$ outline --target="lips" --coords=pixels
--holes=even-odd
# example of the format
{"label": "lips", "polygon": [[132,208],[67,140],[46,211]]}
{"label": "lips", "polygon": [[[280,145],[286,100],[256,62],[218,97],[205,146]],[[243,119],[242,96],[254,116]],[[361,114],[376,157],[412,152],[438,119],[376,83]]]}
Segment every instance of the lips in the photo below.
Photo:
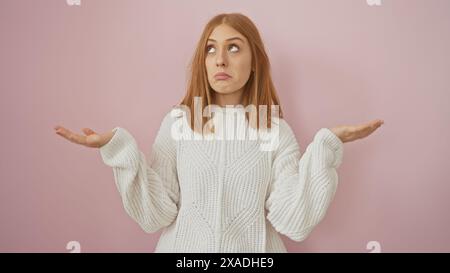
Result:
{"label": "lips", "polygon": [[214,77],[217,80],[226,80],[230,78],[231,78],[231,76],[223,72],[219,72],[215,74]]}

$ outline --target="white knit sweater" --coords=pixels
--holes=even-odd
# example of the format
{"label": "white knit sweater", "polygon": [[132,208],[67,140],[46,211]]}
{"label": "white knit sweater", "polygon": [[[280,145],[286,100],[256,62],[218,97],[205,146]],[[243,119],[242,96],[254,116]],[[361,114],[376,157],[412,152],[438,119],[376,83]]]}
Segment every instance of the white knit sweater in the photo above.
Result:
{"label": "white knit sweater", "polygon": [[99,149],[104,163],[112,168],[116,184],[126,211],[145,231],[149,233],[164,229],[154,252],[287,252],[279,234],[283,234],[295,241],[302,241],[324,217],[336,190],[338,179],[336,170],[342,162],[343,152],[343,144],[339,138],[327,128],[321,128],[316,134],[302,156],[293,131],[284,119],[279,119],[279,145],[272,151],[262,151],[260,145],[261,139],[225,140],[177,140],[172,137],[171,130],[173,122],[180,117],[172,117],[169,111],[163,119],[148,159],[138,148],[136,141],[128,131],[119,127],[114,128],[115,133],[111,141]]}

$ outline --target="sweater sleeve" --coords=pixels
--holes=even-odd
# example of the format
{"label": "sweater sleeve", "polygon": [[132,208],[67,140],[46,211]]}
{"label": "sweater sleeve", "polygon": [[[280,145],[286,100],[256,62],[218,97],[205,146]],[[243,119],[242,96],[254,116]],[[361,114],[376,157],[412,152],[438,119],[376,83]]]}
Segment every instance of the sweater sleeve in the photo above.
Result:
{"label": "sweater sleeve", "polygon": [[338,182],[337,169],[342,162],[343,152],[343,143],[332,131],[326,128],[321,128],[315,135],[313,140],[306,149],[304,154],[300,157],[300,150],[294,134],[288,124],[282,119],[280,125],[280,145],[274,156],[272,175],[272,179],[265,205],[268,219],[277,231],[298,242],[304,240],[318,223],[322,220],[334,196]]}
{"label": "sweater sleeve", "polygon": [[115,133],[112,139],[106,144],[100,148],[101,156],[105,164],[112,168],[116,184],[122,200],[125,209],[129,216],[137,222],[143,230],[149,233],[156,231],[171,224],[177,216],[178,212],[179,191],[179,187],[176,168],[176,144],[170,134],[171,130],[172,117],[168,114],[164,117],[152,148],[148,162],[144,154],[139,150],[136,142],[132,135],[125,129],[118,127],[112,129]]}

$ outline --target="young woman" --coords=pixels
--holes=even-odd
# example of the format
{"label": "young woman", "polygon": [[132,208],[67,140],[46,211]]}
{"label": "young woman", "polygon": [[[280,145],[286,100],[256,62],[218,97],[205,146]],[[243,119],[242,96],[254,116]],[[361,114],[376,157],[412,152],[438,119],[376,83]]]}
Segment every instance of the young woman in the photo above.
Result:
{"label": "young woman", "polygon": [[[83,129],[85,135],[79,135],[59,126],[55,127],[56,133],[72,142],[90,147],[99,148],[104,163],[112,167],[116,184],[126,211],[146,232],[154,232],[164,228],[155,252],[287,252],[279,234],[283,234],[295,241],[302,241],[323,218],[335,193],[338,181],[337,170],[343,158],[343,143],[367,137],[383,123],[382,119],[355,126],[338,126],[330,129],[322,128],[318,131],[302,156],[293,131],[283,118],[275,88],[270,75],[270,63],[258,30],[249,18],[241,14],[219,14],[208,22],[198,43],[191,67],[191,76],[186,95],[178,106],[167,113],[160,126],[149,159],[139,150],[133,136],[120,126],[104,134],[98,134],[87,128]],[[235,129],[245,137],[220,137],[219,132],[229,133]],[[244,117],[244,127],[231,122],[236,113]],[[263,140],[261,132],[271,136],[269,145],[262,149]],[[240,106],[241,111],[229,113],[230,106]]]}

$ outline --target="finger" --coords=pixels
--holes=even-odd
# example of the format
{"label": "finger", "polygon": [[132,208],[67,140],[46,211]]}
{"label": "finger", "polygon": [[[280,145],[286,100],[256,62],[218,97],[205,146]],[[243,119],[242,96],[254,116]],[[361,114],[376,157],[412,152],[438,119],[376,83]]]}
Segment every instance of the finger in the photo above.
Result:
{"label": "finger", "polygon": [[87,135],[96,134],[94,131],[89,128],[83,128],[82,131]]}
{"label": "finger", "polygon": [[372,122],[373,126],[378,127],[382,125],[383,123],[383,121],[381,120],[376,120]]}
{"label": "finger", "polygon": [[86,142],[85,137],[72,132],[69,130],[65,128],[60,126],[57,130],[56,133],[61,136],[72,142],[83,145],[85,145]]}
{"label": "finger", "polygon": [[380,120],[373,120],[368,122],[364,124],[363,125],[363,126],[372,127],[377,126],[380,122]]}
{"label": "finger", "polygon": [[363,137],[365,137],[371,134],[383,124],[383,121],[381,120],[375,120],[368,124],[368,126],[364,129],[362,133]]}
{"label": "finger", "polygon": [[372,123],[370,122],[368,123],[367,123],[359,125],[354,126],[354,130],[356,133],[360,133],[365,131],[371,128],[372,127]]}
{"label": "finger", "polygon": [[65,135],[63,134],[67,133],[68,130],[61,126],[55,126],[54,128],[56,133],[61,135]]}
{"label": "finger", "polygon": [[370,128],[370,130],[369,134],[371,133],[380,127],[384,122],[381,120],[377,120],[373,122]]}
{"label": "finger", "polygon": [[374,130],[383,124],[383,121],[378,119],[377,119],[361,125],[357,126],[357,131],[372,131]]}

